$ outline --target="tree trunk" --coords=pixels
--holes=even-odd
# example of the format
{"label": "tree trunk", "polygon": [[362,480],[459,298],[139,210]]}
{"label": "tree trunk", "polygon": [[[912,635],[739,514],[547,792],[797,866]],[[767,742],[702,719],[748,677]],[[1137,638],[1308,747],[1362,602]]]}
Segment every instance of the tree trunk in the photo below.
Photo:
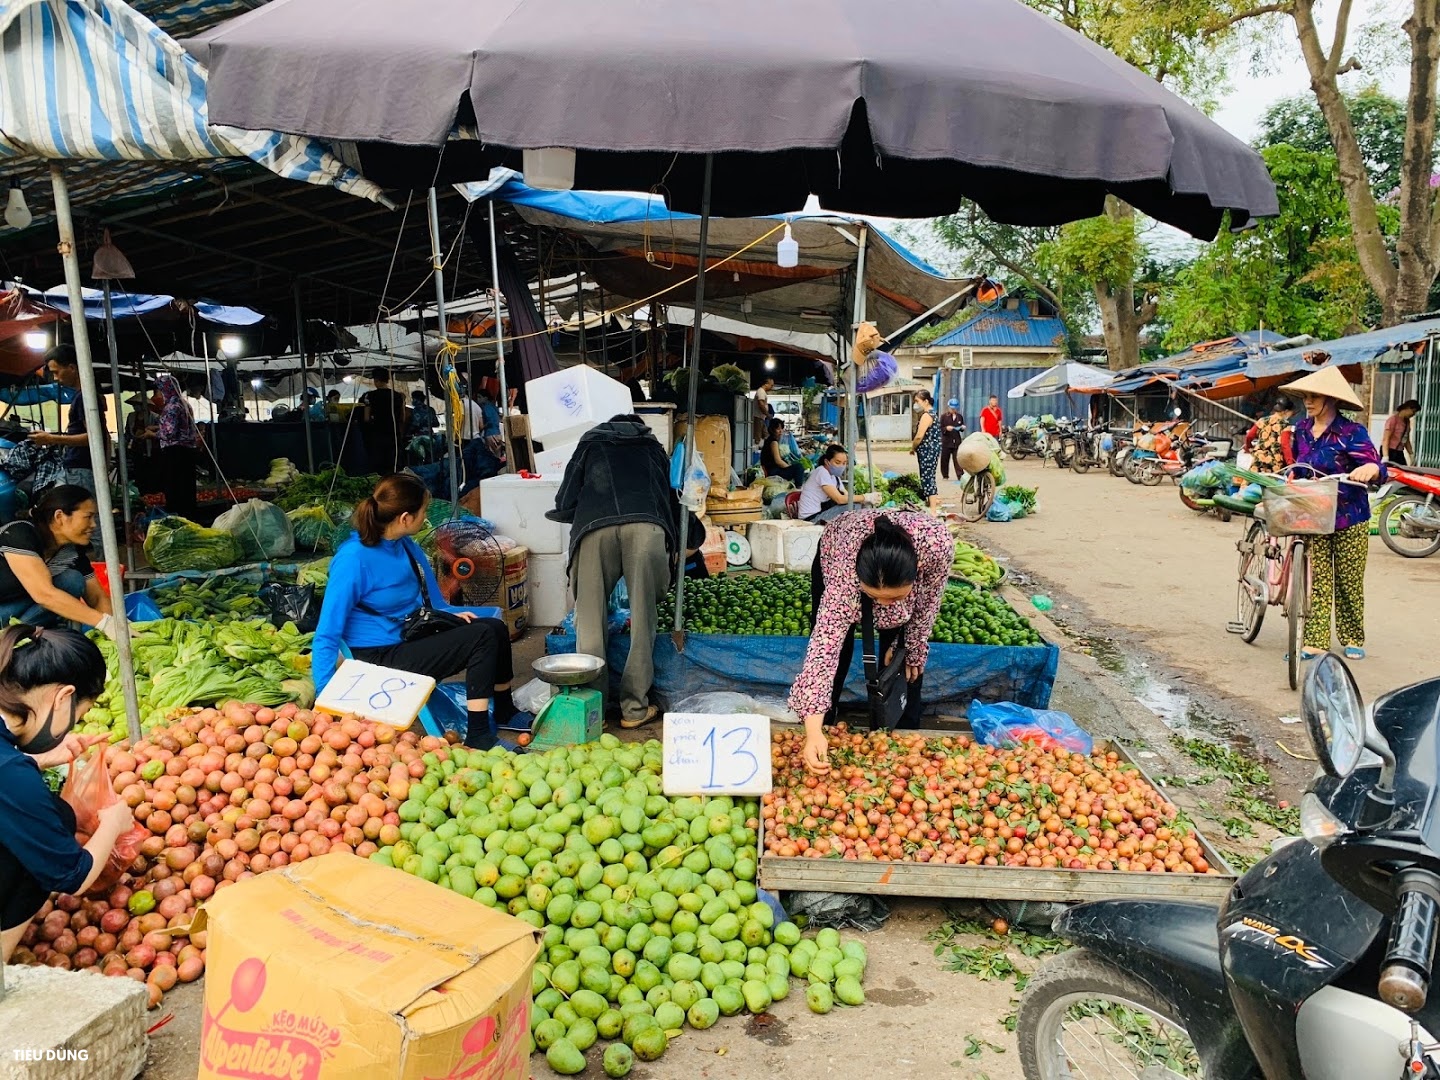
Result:
{"label": "tree trunk", "polygon": [[1113,370],[1121,370],[1139,365],[1138,324],[1135,316],[1133,283],[1115,289],[1102,282],[1096,282],[1094,289],[1101,317],[1109,368]]}

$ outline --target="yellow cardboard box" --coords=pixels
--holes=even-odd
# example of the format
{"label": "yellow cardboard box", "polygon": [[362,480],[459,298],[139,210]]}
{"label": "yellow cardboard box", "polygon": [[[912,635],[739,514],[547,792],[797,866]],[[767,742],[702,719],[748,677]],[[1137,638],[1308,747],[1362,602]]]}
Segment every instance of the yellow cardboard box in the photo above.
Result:
{"label": "yellow cardboard box", "polygon": [[332,854],[271,871],[216,894],[203,911],[209,933],[199,1080],[524,1080],[529,1075],[528,1042],[532,966],[539,950],[538,932],[528,924],[405,873],[345,854]]}

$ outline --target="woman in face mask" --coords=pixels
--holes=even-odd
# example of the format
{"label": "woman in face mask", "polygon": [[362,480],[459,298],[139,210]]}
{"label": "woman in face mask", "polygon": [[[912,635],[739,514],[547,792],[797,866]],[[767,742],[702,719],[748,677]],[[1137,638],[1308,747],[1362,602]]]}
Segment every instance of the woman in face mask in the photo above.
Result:
{"label": "woman in face mask", "polygon": [[106,741],[106,736],[83,737],[70,732],[103,690],[106,677],[105,662],[97,647],[78,631],[16,624],[0,632],[0,793],[0,941],[0,958],[9,959],[26,927],[53,891],[82,895],[100,875],[118,838],[133,827],[132,810],[122,802],[100,811],[98,830],[83,847],[75,838],[76,816],[66,803],[48,789],[40,770],[73,762],[92,745]]}
{"label": "woman in face mask", "polygon": [[[801,489],[797,515],[801,520],[822,524],[830,521],[851,503],[851,497],[844,487],[849,455],[840,444],[829,444],[823,452],[816,467],[812,472]],[[861,497],[859,501],[870,504],[876,501],[872,493]]]}

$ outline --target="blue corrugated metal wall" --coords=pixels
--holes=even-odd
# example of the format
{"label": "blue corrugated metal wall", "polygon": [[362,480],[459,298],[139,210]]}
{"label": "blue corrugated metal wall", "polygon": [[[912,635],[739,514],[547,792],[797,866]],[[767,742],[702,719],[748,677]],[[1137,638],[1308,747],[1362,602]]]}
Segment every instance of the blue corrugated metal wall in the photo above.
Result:
{"label": "blue corrugated metal wall", "polygon": [[1046,371],[1049,367],[976,368],[946,370],[941,373],[940,408],[951,398],[959,399],[968,429],[977,429],[979,415],[991,395],[997,395],[1007,426],[1022,416],[1083,416],[1087,414],[1089,397],[1081,394],[1018,398],[1012,399],[1007,396],[1010,389]]}

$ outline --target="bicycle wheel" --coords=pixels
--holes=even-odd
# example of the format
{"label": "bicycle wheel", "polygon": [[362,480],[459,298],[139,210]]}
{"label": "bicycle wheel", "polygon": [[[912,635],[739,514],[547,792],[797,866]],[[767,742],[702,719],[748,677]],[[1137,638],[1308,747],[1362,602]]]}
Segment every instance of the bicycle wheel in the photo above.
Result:
{"label": "bicycle wheel", "polygon": [[1440,550],[1440,514],[1430,496],[1406,495],[1390,500],[1382,511],[1378,522],[1381,539],[1389,549],[1405,558],[1424,558]]}
{"label": "bicycle wheel", "polygon": [[1266,613],[1268,593],[1268,568],[1264,550],[1264,528],[1262,523],[1253,521],[1239,545],[1240,554],[1237,581],[1237,624],[1244,642],[1253,643],[1258,636]]}
{"label": "bicycle wheel", "polygon": [[1289,558],[1289,574],[1287,584],[1288,599],[1287,603],[1288,629],[1288,674],[1290,689],[1298,689],[1302,672],[1301,654],[1304,647],[1305,624],[1309,606],[1310,571],[1308,549],[1304,540],[1296,539],[1293,543]]}
{"label": "bicycle wheel", "polygon": [[976,501],[980,518],[984,518],[988,513],[996,497],[996,484],[994,478],[990,472],[986,471],[975,477],[976,485]]}

